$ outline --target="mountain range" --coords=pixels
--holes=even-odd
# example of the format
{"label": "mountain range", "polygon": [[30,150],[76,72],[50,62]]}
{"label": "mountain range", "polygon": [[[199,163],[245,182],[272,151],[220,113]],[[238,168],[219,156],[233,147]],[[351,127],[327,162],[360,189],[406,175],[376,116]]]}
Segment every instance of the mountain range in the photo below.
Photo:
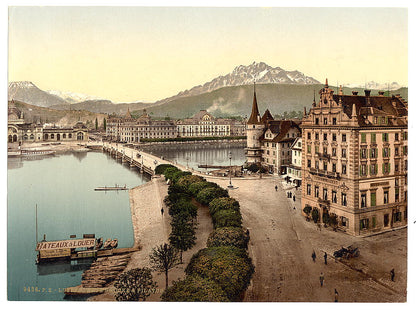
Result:
{"label": "mountain range", "polygon": [[[243,116],[249,114],[251,106],[254,80],[258,85],[257,95],[260,105],[264,102],[265,108],[269,108],[272,113],[281,113],[285,111],[302,110],[304,106],[309,107],[313,98],[313,93],[318,91],[323,86],[319,81],[298,71],[287,71],[279,67],[272,67],[263,62],[254,62],[247,66],[242,65],[238,66],[230,73],[216,78],[206,83],[181,92],[176,95],[151,103],[136,102],[132,103],[113,103],[112,101],[86,95],[68,92],[54,91],[43,91],[31,82],[9,82],[9,98],[30,104],[60,110],[84,110],[96,113],[119,114],[124,114],[127,110],[134,111],[133,115],[142,113],[138,110],[146,109],[155,116],[168,116],[176,118],[191,116],[201,109],[205,109],[217,116],[238,115]],[[371,89],[388,89],[388,85],[374,82],[367,82],[366,87]],[[364,88],[359,85],[344,85],[344,94],[353,89],[361,92]],[[407,88],[399,89],[402,96],[407,98]],[[396,82],[389,85],[390,90],[400,87]]]}

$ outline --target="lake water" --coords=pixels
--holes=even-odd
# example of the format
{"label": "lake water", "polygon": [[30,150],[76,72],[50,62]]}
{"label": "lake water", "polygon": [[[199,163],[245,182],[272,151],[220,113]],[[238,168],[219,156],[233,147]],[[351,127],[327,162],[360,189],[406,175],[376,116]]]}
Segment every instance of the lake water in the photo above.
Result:
{"label": "lake water", "polygon": [[[93,189],[101,186],[126,185],[131,188],[142,184],[149,180],[138,173],[136,169],[132,170],[106,154],[93,152],[86,152],[55,156],[34,160],[15,158],[8,158],[8,296],[8,300],[63,300],[65,287],[80,285],[82,272],[87,268],[89,264],[62,263],[58,264],[36,265],[35,205],[38,205],[38,239],[42,240],[45,233],[47,240],[68,239],[70,234],[76,234],[79,239],[85,233],[95,233],[96,237],[111,238],[118,238],[120,247],[129,247],[134,245],[128,191],[110,192],[98,192]],[[196,169],[199,164],[228,166],[230,162],[228,153],[232,153],[231,165],[241,165],[245,162],[244,145],[228,144],[217,144],[158,145],[145,150]]]}
{"label": "lake water", "polygon": [[231,143],[204,144],[202,143],[174,145],[155,145],[145,150],[149,151],[158,156],[163,156],[168,160],[179,163],[185,166],[188,166],[196,170],[205,171],[205,168],[198,168],[198,165],[211,165],[228,166],[230,163],[229,154],[231,151],[231,165],[241,165],[246,161],[244,150],[245,146],[245,142],[241,144]]}
{"label": "lake water", "polygon": [[63,289],[70,286],[80,285],[82,272],[88,265],[75,265],[74,262],[57,264],[35,265],[36,255],[35,246],[36,242],[35,205],[38,205],[38,238],[40,242],[46,233],[46,240],[54,240],[69,239],[70,234],[75,234],[79,239],[84,234],[95,233],[96,237],[111,238],[118,238],[120,247],[131,247],[134,243],[129,201],[128,191],[102,192],[93,189],[102,186],[126,185],[130,188],[140,185],[150,180],[138,173],[137,168],[133,170],[105,154],[93,152],[83,152],[42,158],[35,160],[24,160],[17,158],[8,158],[8,269],[8,300],[62,300],[64,296]]}

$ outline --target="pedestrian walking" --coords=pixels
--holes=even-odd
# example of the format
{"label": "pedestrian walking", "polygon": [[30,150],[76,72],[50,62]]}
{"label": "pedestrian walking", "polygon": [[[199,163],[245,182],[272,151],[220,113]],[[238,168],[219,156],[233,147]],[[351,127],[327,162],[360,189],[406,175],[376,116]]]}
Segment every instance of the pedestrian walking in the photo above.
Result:
{"label": "pedestrian walking", "polygon": [[327,254],[325,251],[324,256],[324,262],[326,266],[327,264]]}
{"label": "pedestrian walking", "polygon": [[316,256],[316,254],[314,250],[313,251],[313,252],[311,256],[313,260],[313,262],[315,262]]}
{"label": "pedestrian walking", "polygon": [[394,281],[395,275],[394,267],[390,272],[391,277],[391,281],[395,282]]}
{"label": "pedestrian walking", "polygon": [[163,217],[164,213],[164,208],[162,206],[161,210],[161,214]]}
{"label": "pedestrian walking", "polygon": [[289,198],[289,192],[287,192],[287,198]]}
{"label": "pedestrian walking", "polygon": [[338,302],[338,295],[339,295],[336,288],[335,287],[334,296],[335,294],[334,299],[335,299],[334,302]]}
{"label": "pedestrian walking", "polygon": [[324,276],[322,272],[321,273],[319,277],[319,279],[321,287],[323,286],[324,278]]}
{"label": "pedestrian walking", "polygon": [[295,195],[293,195],[293,200],[295,203],[296,200]]}
{"label": "pedestrian walking", "polygon": [[276,184],[275,189],[276,192],[278,188]]}

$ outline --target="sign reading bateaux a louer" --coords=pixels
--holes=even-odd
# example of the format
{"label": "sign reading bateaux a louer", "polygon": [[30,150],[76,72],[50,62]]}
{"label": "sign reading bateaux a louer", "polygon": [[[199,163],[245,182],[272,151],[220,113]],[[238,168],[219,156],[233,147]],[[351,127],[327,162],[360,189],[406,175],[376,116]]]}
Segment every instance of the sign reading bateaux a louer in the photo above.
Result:
{"label": "sign reading bateaux a louer", "polygon": [[50,241],[40,242],[37,244],[36,251],[43,250],[63,249],[72,248],[78,248],[91,247],[95,246],[96,239],[92,238],[87,238],[89,239],[74,239],[70,240]]}

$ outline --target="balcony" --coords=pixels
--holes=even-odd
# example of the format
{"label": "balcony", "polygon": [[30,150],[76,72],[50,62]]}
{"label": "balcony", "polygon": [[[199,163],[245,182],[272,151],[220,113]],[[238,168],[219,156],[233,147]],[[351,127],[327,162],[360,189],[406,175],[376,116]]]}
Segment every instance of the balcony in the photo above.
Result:
{"label": "balcony", "polygon": [[325,159],[330,160],[331,158],[331,156],[327,153],[318,153],[320,152],[314,154],[316,155],[320,158],[318,159]]}
{"label": "balcony", "polygon": [[323,169],[310,168],[309,170],[311,174],[323,177],[333,178],[334,179],[340,179],[340,174],[337,172],[333,172],[322,170]]}

